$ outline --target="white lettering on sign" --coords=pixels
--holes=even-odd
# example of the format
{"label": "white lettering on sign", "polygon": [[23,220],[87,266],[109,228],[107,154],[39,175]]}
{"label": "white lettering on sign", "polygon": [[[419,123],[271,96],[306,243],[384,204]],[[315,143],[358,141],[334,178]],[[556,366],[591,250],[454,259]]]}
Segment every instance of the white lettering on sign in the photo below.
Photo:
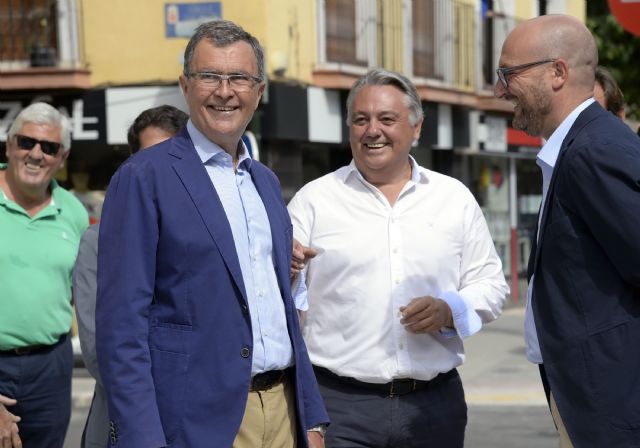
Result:
{"label": "white lettering on sign", "polygon": [[6,141],[9,128],[12,123],[17,116],[21,109],[21,102],[0,102],[0,111],[6,111],[0,120],[0,141]]}
{"label": "white lettering on sign", "polygon": [[99,132],[96,130],[84,130],[84,124],[94,124],[98,123],[98,117],[84,117],[84,102],[81,98],[73,101],[73,114],[72,118],[73,134],[73,138],[76,140],[97,140],[99,137]]}
{"label": "white lettering on sign", "polygon": [[[99,131],[85,129],[85,125],[93,125],[98,123],[98,117],[92,116],[84,116],[84,99],[77,99],[72,101],[72,115],[63,105],[56,108],[64,115],[70,118],[72,129],[72,136],[73,140],[97,140],[99,137]],[[9,128],[19,113],[22,109],[22,104],[17,101],[0,101],[0,141],[6,141]],[[32,102],[44,101],[51,103],[53,98],[46,96],[37,96]]]}

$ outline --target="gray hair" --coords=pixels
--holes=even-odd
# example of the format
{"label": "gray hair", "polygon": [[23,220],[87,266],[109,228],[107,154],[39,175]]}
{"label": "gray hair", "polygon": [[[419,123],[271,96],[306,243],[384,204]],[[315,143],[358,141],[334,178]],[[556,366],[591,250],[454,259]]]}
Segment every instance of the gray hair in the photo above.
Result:
{"label": "gray hair", "polygon": [[196,46],[201,40],[206,39],[216,47],[223,48],[240,41],[248,43],[252,48],[255,56],[258,69],[258,79],[265,80],[264,52],[258,40],[253,36],[242,28],[231,21],[221,20],[216,20],[199,25],[190,39],[184,53],[183,71],[186,76],[190,73],[190,66]]}
{"label": "gray hair", "polygon": [[347,125],[351,125],[351,116],[353,103],[357,94],[363,87],[373,85],[389,85],[399,88],[405,95],[405,101],[406,105],[409,110],[409,119],[412,126],[424,117],[421,100],[416,88],[408,78],[399,73],[390,71],[383,69],[377,68],[369,71],[354,83],[347,98]]}
{"label": "gray hair", "polygon": [[13,122],[8,131],[8,140],[13,138],[22,128],[27,123],[31,123],[39,125],[49,125],[60,129],[61,139],[61,143],[65,151],[69,151],[71,146],[71,125],[69,119],[52,106],[46,103],[41,102],[37,102],[28,106],[21,111]]}

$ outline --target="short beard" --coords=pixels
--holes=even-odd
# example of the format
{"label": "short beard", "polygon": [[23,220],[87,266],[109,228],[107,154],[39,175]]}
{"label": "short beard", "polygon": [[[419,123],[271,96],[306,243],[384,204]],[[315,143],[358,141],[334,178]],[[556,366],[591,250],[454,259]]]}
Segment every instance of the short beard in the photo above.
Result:
{"label": "short beard", "polygon": [[531,136],[541,136],[545,119],[552,109],[551,98],[539,87],[534,85],[526,98],[524,95],[518,98],[518,104],[520,108],[520,115],[515,115],[512,124],[515,129],[522,130]]}

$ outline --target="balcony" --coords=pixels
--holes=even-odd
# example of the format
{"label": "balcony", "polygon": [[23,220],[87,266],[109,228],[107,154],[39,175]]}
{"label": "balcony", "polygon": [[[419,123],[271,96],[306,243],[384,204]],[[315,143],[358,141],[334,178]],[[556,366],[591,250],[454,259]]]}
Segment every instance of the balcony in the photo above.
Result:
{"label": "balcony", "polygon": [[0,0],[0,90],[48,89],[57,88],[90,88],[90,71],[84,68],[80,60],[78,30],[76,15],[76,2],[72,0]]}

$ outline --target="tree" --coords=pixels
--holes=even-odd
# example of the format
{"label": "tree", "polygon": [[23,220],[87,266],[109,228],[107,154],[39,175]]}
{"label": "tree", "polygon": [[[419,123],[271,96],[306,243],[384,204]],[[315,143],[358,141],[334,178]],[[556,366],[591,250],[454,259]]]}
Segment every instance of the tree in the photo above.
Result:
{"label": "tree", "polygon": [[624,95],[627,106],[627,115],[634,119],[640,119],[640,77],[640,38],[625,31],[619,24],[614,16],[610,14],[608,5],[606,0],[590,0],[587,4],[587,25],[595,37],[599,53],[599,64],[607,68],[616,79]]}

